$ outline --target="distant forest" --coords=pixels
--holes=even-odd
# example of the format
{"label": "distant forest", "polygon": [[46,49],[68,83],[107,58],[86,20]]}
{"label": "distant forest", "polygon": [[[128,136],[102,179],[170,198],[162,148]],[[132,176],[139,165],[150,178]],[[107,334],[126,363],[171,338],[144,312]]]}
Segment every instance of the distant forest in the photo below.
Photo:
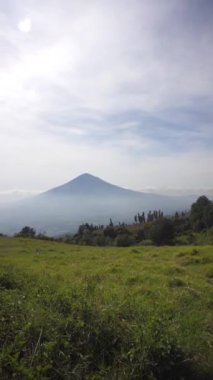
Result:
{"label": "distant forest", "polygon": [[213,202],[205,196],[200,196],[195,203],[193,203],[189,212],[177,212],[171,216],[165,216],[161,210],[150,210],[147,214],[142,211],[133,216],[133,223],[128,225],[122,222],[114,225],[112,218],[107,226],[90,224],[86,222],[80,225],[76,234],[66,234],[57,238],[49,237],[44,234],[37,234],[34,228],[27,226],[23,227],[21,231],[15,235],[16,237],[29,238],[48,239],[75,244],[103,246],[107,245],[114,246],[149,245],[159,245],[206,244],[213,244]]}

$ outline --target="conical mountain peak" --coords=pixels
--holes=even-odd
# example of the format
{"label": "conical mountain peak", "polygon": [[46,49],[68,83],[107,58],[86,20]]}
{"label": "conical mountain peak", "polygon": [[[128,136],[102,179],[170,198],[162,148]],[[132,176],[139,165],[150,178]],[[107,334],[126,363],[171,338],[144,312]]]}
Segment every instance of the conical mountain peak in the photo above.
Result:
{"label": "conical mountain peak", "polygon": [[96,176],[93,175],[89,173],[83,173],[72,180],[68,182],[76,181],[87,180],[102,180]]}
{"label": "conical mountain peak", "polygon": [[66,196],[73,195],[96,195],[94,196],[103,195],[113,195],[123,194],[130,191],[109,183],[103,180],[96,176],[92,175],[88,173],[85,173],[80,175],[72,180],[58,187],[52,189],[45,193],[46,195],[59,196],[68,195]]}

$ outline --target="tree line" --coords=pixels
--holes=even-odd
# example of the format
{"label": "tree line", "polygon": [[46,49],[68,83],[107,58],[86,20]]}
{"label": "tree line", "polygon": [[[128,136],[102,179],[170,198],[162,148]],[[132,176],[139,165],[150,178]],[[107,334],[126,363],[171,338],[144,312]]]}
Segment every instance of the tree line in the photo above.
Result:
{"label": "tree line", "polygon": [[186,243],[191,241],[193,244],[193,234],[203,232],[212,229],[213,235],[213,202],[205,196],[201,196],[193,203],[189,212],[177,212],[171,216],[165,216],[161,210],[150,211],[146,214],[143,212],[138,212],[133,218],[133,223],[128,225],[122,221],[115,226],[111,218],[107,226],[84,223],[80,225],[75,235],[69,234],[64,235],[58,238],[53,238],[49,237],[44,234],[37,234],[34,228],[27,226],[23,227],[22,230],[14,236],[21,237],[56,240],[76,244],[98,245],[101,246],[107,245],[122,246],[128,246],[138,244],[148,244],[165,245]]}

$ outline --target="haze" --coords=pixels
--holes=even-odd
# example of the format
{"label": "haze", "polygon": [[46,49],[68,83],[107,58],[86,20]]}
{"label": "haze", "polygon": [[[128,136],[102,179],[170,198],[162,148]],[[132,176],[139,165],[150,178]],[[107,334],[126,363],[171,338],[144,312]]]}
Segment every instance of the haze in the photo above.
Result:
{"label": "haze", "polygon": [[212,0],[119,0],[115,1],[29,0],[0,0],[0,48],[1,52],[0,69],[0,159],[1,165],[0,194],[8,194],[18,190],[29,193],[46,190],[63,183],[84,172],[89,172],[117,185],[132,189],[155,188],[201,189],[213,188],[213,127],[213,25],[212,21],[213,5]]}

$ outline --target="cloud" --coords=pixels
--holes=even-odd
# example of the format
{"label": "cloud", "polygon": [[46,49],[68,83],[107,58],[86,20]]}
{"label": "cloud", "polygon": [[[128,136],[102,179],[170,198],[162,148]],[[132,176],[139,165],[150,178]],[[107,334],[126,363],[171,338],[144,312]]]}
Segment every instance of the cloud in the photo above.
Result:
{"label": "cloud", "polygon": [[0,183],[0,188],[21,188],[30,181],[30,189],[47,188],[82,172],[89,171],[129,187],[160,186],[162,182],[169,186],[178,183],[185,186],[184,171],[195,187],[201,181],[212,187],[210,173],[206,168],[212,161],[213,129],[213,93],[213,49],[212,44],[213,30],[211,16],[212,2],[195,0],[193,4],[188,1],[126,0],[113,2],[56,0],[15,2],[11,0],[6,3],[0,0],[0,21],[2,26],[0,36],[1,59],[0,66],[0,157],[5,166]]}
{"label": "cloud", "polygon": [[25,33],[29,33],[31,30],[31,19],[27,17],[23,19],[18,23],[18,28],[21,32]]}

